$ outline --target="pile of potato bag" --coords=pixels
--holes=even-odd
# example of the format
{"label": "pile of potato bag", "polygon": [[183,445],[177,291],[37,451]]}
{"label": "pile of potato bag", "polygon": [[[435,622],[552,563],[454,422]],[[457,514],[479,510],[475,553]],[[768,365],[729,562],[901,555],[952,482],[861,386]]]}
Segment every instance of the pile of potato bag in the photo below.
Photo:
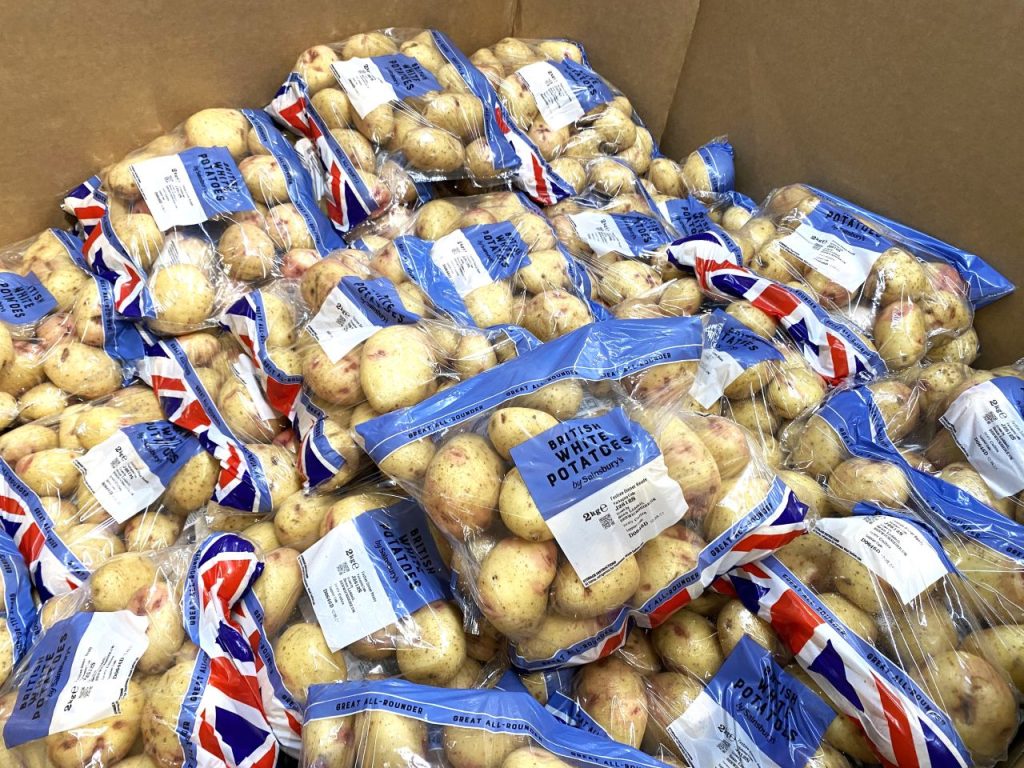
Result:
{"label": "pile of potato bag", "polygon": [[722,135],[677,160],[664,155],[631,102],[572,40],[505,38],[467,55],[437,29],[380,29],[310,46],[263,107],[205,108],[58,197],[68,225],[0,249],[0,768],[547,768],[995,766],[1014,750],[1024,689],[1024,362],[980,370],[974,313],[1014,287],[979,257],[816,187],[791,183],[758,203],[735,188],[735,149]]}

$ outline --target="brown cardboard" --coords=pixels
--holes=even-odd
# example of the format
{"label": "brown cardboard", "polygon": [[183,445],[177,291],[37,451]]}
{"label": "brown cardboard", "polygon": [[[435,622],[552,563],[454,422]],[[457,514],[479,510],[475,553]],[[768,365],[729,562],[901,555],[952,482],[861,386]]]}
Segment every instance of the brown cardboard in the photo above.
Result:
{"label": "brown cardboard", "polygon": [[759,199],[773,186],[798,181],[814,183],[982,255],[1021,286],[1021,292],[981,311],[977,324],[983,343],[982,364],[997,365],[1024,357],[1024,258],[1024,218],[1015,210],[1024,199],[1024,47],[1020,42],[1024,7],[1011,0],[993,0],[987,3],[930,3],[925,0],[820,3],[809,0],[736,0],[726,3],[703,2],[662,144],[671,155],[682,156],[713,135],[727,132],[736,146],[739,188]]}
{"label": "brown cardboard", "polygon": [[[204,106],[264,104],[301,50],[314,43],[381,26],[438,26],[468,52],[508,34],[574,37],[584,42],[597,68],[627,93],[669,154],[679,157],[710,137],[727,131],[737,147],[740,188],[758,199],[771,187],[794,181],[812,182],[982,254],[1024,286],[1024,261],[1016,253],[1024,239],[1024,222],[1015,205],[1024,198],[1024,131],[1019,130],[1024,102],[1024,47],[1018,43],[1024,9],[1012,0],[992,0],[984,4],[935,4],[924,1],[846,3],[805,0],[737,0],[699,5],[697,0],[625,3],[608,0],[455,0],[444,4],[422,0],[305,0],[301,5],[256,0],[207,3],[196,0],[132,5],[93,3],[86,10],[46,1],[5,5],[0,20],[4,45],[0,98],[9,109],[0,129],[0,243],[10,242],[62,221],[57,205],[62,191]],[[1024,356],[1024,334],[1010,332],[1022,316],[1024,298],[1013,296],[982,312],[977,322],[986,346],[982,362],[996,364]]]}

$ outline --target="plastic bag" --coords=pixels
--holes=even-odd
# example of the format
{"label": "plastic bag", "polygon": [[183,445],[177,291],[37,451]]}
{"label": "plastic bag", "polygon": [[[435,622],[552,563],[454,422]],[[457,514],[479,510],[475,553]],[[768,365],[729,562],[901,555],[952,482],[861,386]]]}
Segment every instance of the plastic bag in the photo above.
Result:
{"label": "plastic bag", "polygon": [[683,161],[677,162],[660,155],[652,160],[644,178],[651,182],[659,194],[680,198],[691,195],[704,199],[734,191],[735,184],[734,150],[727,137],[721,136],[706,143],[688,155]]}
{"label": "plastic bag", "polygon": [[68,193],[63,207],[76,218],[85,235],[84,257],[92,271],[112,284],[117,312],[132,319],[145,318],[150,331],[172,336],[216,326],[216,317],[249,288],[290,271],[294,262],[302,263],[344,246],[340,236],[320,209],[313,181],[296,149],[277,131],[268,115],[256,110],[206,109],[193,115],[176,129],[136,151]]}
{"label": "plastic bag", "polygon": [[[339,42],[315,46],[303,52],[295,65],[292,83],[304,84],[309,96],[305,111],[316,114],[321,126],[314,130],[331,136],[361,177],[373,170],[372,150],[381,149],[415,180],[470,179],[491,184],[510,177],[520,162],[498,125],[497,98],[485,79],[446,35],[435,30],[389,28],[355,35]],[[351,188],[354,179],[342,177],[330,194],[335,204],[363,198],[360,190]],[[288,116],[287,94],[280,93],[271,109],[300,132],[304,129]],[[324,158],[330,175],[336,169],[328,158]],[[323,155],[324,142],[317,140],[317,146]]]}
{"label": "plastic bag", "polygon": [[456,768],[484,765],[511,768],[525,764],[541,764],[555,768],[617,765],[623,768],[663,768],[663,764],[634,749],[559,723],[525,692],[435,689],[398,680],[377,680],[316,687],[312,690],[303,735],[302,766],[330,765],[385,765],[396,761],[419,766],[450,765]]}
{"label": "plastic bag", "polygon": [[63,768],[112,765],[132,754],[144,754],[161,766],[191,766],[217,763],[234,766],[275,761],[282,752],[298,754],[300,711],[281,683],[264,627],[263,604],[276,591],[253,544],[231,533],[212,536],[194,548],[173,548],[158,554],[129,554],[113,558],[96,571],[85,587],[48,603],[43,614],[44,631],[7,686],[4,740],[11,760],[39,760]]}
{"label": "plastic bag", "polygon": [[98,398],[115,392],[132,377],[134,359],[141,354],[141,340],[132,325],[116,314],[110,283],[92,273],[81,252],[82,242],[65,232],[51,228],[30,240],[0,250],[0,409],[0,431],[17,421],[28,422],[58,414],[71,403]]}
{"label": "plastic bag", "polygon": [[39,631],[37,607],[33,599],[31,581],[24,558],[11,537],[3,529],[0,533],[0,575],[2,579],[3,601],[0,605],[0,678],[0,687],[5,683],[14,667],[18,665],[35,640]]}
{"label": "plastic bag", "polygon": [[973,329],[973,304],[991,300],[1009,291],[1011,286],[983,261],[945,244],[930,245],[921,234],[882,220],[840,199],[803,185],[790,185],[772,193],[752,220],[734,238],[744,250],[744,264],[757,273],[780,281],[801,284],[824,305],[842,313],[873,338],[881,356],[892,370],[907,368],[923,359],[971,362],[977,354],[977,336]]}
{"label": "plastic bag", "polygon": [[991,765],[1003,756],[1018,727],[1017,700],[1006,675],[984,647],[964,647],[960,641],[982,628],[970,602],[971,587],[963,580],[928,526],[869,504],[855,507],[853,516],[820,520],[813,530],[822,564],[811,581],[800,580],[775,558],[736,569],[720,587],[737,595],[749,609],[771,625],[800,664],[846,715],[858,721],[882,762],[897,765]]}
{"label": "plastic bag", "polygon": [[535,40],[505,37],[490,47],[478,50],[470,58],[495,88],[504,107],[501,124],[506,136],[521,158],[516,185],[542,205],[549,205],[580,190],[586,180],[582,161],[596,157],[615,157],[627,164],[638,174],[646,173],[656,152],[654,140],[626,97],[592,68],[581,45],[569,40]]}

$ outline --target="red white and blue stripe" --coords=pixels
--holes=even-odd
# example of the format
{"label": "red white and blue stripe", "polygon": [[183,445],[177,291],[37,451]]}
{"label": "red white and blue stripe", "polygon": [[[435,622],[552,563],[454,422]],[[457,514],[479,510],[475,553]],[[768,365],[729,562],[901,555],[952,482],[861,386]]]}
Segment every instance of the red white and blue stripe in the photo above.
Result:
{"label": "red white and blue stripe", "polygon": [[969,754],[949,718],[909,676],[849,629],[773,556],[759,563],[748,564],[734,570],[714,584],[717,590],[738,597],[748,609],[769,623],[803,667],[822,688],[840,710],[859,724],[883,765],[901,768],[966,768],[972,764]]}
{"label": "red white and blue stripe", "polygon": [[161,340],[142,330],[144,355],[139,367],[139,375],[155,392],[168,421],[196,435],[205,449],[221,463],[212,501],[222,505],[249,512],[265,513],[270,511],[271,499],[263,468],[258,459],[232,432],[217,409],[178,342],[172,339]]}
{"label": "red white and blue stripe", "polygon": [[251,588],[264,569],[252,543],[234,534],[215,534],[201,544],[190,563],[183,598],[183,618],[190,638],[199,648],[191,682],[179,715],[177,734],[185,756],[184,765],[205,768],[274,768],[282,751],[296,756],[300,745],[301,715],[295,702],[281,684],[262,627],[262,612]]}

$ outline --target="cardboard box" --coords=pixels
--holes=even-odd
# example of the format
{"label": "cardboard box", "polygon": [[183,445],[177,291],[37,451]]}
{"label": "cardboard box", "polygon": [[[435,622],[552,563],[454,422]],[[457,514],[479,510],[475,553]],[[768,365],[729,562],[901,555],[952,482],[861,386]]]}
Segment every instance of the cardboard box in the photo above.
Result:
{"label": "cardboard box", "polygon": [[[596,67],[628,94],[668,154],[679,158],[713,135],[728,133],[737,149],[739,188],[759,200],[773,186],[800,181],[813,183],[980,254],[1024,287],[1024,219],[1015,207],[1024,199],[1024,131],[1019,129],[1024,95],[1024,51],[1017,32],[1024,10],[1012,0],[992,0],[986,4],[866,1],[861,3],[772,0],[611,2],[607,0],[451,0],[443,4],[418,0],[307,0],[301,4],[246,0],[92,4],[85,8],[46,0],[5,6],[0,97],[8,112],[0,128],[0,204],[0,242],[12,242],[63,220],[57,205],[64,190],[205,106],[263,106],[305,46],[384,26],[435,26],[447,31],[468,53],[505,35],[574,37],[584,42]],[[1024,356],[1024,335],[1014,327],[1024,316],[1024,295],[1015,295],[981,311],[977,324],[983,343],[982,366],[1007,363]]]}

